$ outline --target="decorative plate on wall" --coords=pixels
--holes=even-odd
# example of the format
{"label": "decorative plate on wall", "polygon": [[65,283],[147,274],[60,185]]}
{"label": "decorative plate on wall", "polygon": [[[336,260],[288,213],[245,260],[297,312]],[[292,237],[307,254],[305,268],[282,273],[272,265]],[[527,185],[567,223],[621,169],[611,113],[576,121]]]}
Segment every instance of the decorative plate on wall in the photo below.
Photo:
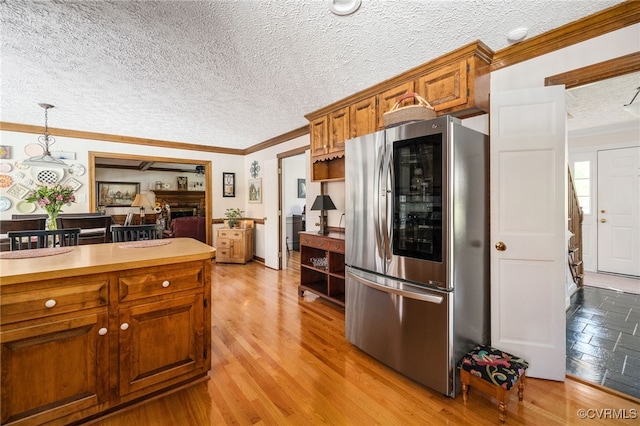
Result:
{"label": "decorative plate on wall", "polygon": [[36,204],[32,202],[28,202],[23,200],[17,203],[16,208],[20,213],[26,214],[31,213],[36,210]]}
{"label": "decorative plate on wall", "polygon": [[12,183],[12,180],[10,176],[9,175],[1,174],[0,175],[0,188],[5,188],[9,187]]}
{"label": "decorative plate on wall", "polygon": [[257,178],[260,168],[257,160],[254,160],[250,168],[250,173],[253,179]]}
{"label": "decorative plate on wall", "polygon": [[41,155],[44,153],[44,147],[37,143],[32,143],[26,145],[24,150],[26,154],[30,157]]}
{"label": "decorative plate on wall", "polygon": [[61,175],[58,171],[48,169],[41,171],[37,173],[36,178],[39,182],[44,183],[52,184],[58,182],[62,176]]}
{"label": "decorative plate on wall", "polygon": [[18,183],[17,183],[7,190],[7,194],[19,199],[22,199],[26,197],[30,191],[30,189]]}
{"label": "decorative plate on wall", "polygon": [[11,200],[3,196],[0,196],[0,211],[4,211],[8,210],[11,206]]}
{"label": "decorative plate on wall", "polygon": [[69,174],[75,175],[77,176],[81,176],[85,174],[86,170],[84,166],[80,164],[73,164],[68,170]]}
{"label": "decorative plate on wall", "polygon": [[67,186],[76,191],[82,186],[82,183],[77,180],[74,178],[70,178],[63,182],[62,185]]}
{"label": "decorative plate on wall", "polygon": [[10,172],[13,168],[11,164],[7,163],[0,163],[0,171],[3,172]]}

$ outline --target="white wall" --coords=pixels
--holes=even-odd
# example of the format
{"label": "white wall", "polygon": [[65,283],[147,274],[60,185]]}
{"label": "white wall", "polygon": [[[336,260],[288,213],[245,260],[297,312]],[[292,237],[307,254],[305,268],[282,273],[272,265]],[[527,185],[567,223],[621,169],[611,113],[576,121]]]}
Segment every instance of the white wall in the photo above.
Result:
{"label": "white wall", "polygon": [[[63,182],[70,177],[77,179],[82,185],[76,192],[77,203],[63,209],[67,213],[78,213],[90,211],[88,192],[89,179],[88,160],[89,151],[111,153],[125,153],[135,155],[173,158],[178,162],[182,159],[197,159],[212,162],[212,180],[211,185],[213,193],[212,217],[217,218],[222,218],[226,209],[230,207],[240,207],[246,210],[246,192],[245,177],[248,173],[242,156],[165,148],[81,139],[62,137],[56,137],[55,149],[76,154],[76,160],[64,160],[69,164],[82,164],[88,171],[82,176],[74,176],[64,169],[59,170],[65,174],[59,179]],[[34,188],[36,181],[33,175],[35,168],[20,170],[15,167],[15,163],[24,160],[28,157],[24,150],[27,145],[37,142],[38,135],[34,134],[4,131],[0,131],[0,143],[11,147],[12,153],[12,159],[1,159],[0,163],[6,163],[12,165],[12,171],[3,174],[8,175],[14,184],[19,184],[29,188]],[[236,173],[236,198],[222,198],[222,171]],[[12,204],[10,209],[0,212],[0,220],[10,219],[12,214],[20,213],[15,209],[19,199],[6,194],[8,188],[1,188],[0,194],[10,199]],[[154,172],[143,172],[150,173],[148,178],[136,174],[135,179],[125,178],[120,170],[118,179],[114,176],[114,181],[139,181],[143,183],[141,190],[156,180]],[[189,181],[197,179],[194,174],[189,177]],[[44,211],[37,210],[33,213],[40,213]]]}

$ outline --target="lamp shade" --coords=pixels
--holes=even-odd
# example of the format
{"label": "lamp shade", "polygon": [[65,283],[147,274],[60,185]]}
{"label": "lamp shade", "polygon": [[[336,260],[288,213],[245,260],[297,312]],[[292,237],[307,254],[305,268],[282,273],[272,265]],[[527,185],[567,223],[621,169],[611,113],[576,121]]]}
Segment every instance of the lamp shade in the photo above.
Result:
{"label": "lamp shade", "polygon": [[317,196],[310,210],[336,210],[336,208],[330,197],[327,195],[320,195],[318,196]]}
{"label": "lamp shade", "polygon": [[136,194],[135,198],[132,204],[130,205],[133,207],[149,207],[151,204],[145,194]]}

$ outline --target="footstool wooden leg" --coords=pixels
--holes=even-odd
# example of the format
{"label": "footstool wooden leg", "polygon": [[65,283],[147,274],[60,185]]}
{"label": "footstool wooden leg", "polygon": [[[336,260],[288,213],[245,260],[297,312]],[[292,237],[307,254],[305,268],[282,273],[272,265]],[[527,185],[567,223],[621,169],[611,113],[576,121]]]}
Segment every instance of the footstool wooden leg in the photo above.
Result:
{"label": "footstool wooden leg", "polygon": [[499,401],[499,420],[503,423],[506,421],[507,405],[505,402],[501,401]]}
{"label": "footstool wooden leg", "polygon": [[462,390],[463,402],[466,403],[468,399],[468,387],[467,383],[462,383]]}
{"label": "footstool wooden leg", "polygon": [[525,384],[525,375],[523,374],[520,379],[519,381],[518,394],[518,398],[521,403],[523,400]]}

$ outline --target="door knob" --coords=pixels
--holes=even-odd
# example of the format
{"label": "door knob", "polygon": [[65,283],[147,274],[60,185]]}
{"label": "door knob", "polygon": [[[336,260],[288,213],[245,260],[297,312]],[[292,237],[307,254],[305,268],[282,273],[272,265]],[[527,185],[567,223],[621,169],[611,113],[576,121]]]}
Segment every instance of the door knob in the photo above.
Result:
{"label": "door knob", "polygon": [[606,219],[605,218],[601,218],[600,221],[602,223],[606,223]]}
{"label": "door knob", "polygon": [[501,241],[495,244],[495,246],[496,250],[501,251],[505,251],[506,249],[506,244]]}

